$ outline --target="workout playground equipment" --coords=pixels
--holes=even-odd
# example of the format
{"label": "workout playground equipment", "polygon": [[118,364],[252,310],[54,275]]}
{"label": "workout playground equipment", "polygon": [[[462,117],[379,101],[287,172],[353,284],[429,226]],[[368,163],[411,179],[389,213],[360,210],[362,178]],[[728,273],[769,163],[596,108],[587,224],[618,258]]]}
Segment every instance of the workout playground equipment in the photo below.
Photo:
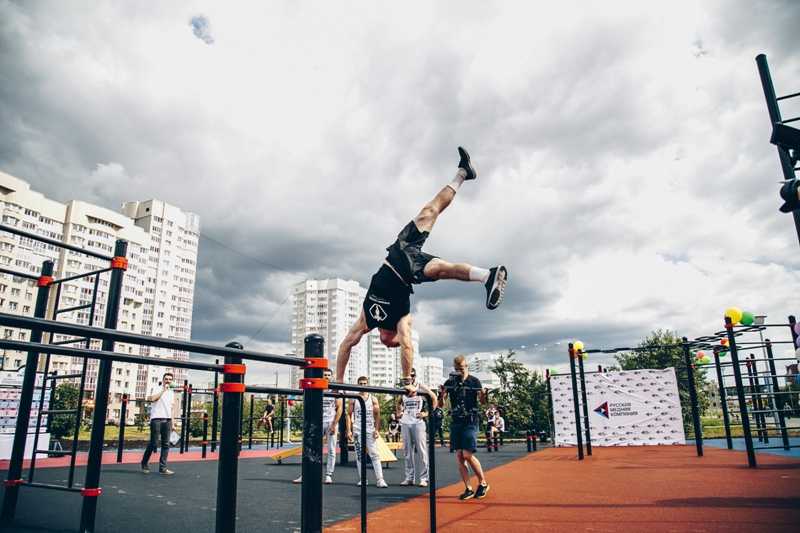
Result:
{"label": "workout playground equipment", "polygon": [[800,160],[800,130],[787,124],[800,121],[800,116],[782,119],[779,101],[800,97],[800,92],[780,96],[776,96],[766,56],[760,53],[756,58],[757,65],[761,82],[772,127],[771,143],[776,145],[784,179],[780,195],[790,206],[793,198],[795,208],[792,211],[798,238],[800,242],[800,204],[797,198],[800,183],[796,174],[800,166],[795,166]]}
{"label": "workout playground equipment", "polygon": [[[110,272],[110,278],[104,327],[66,323],[45,319],[51,287],[72,278],[53,280],[53,261],[44,261],[40,277],[3,270],[7,273],[36,280],[38,287],[34,317],[26,317],[0,313],[0,326],[30,330],[30,340],[0,339],[0,348],[27,352],[12,451],[5,487],[0,522],[8,524],[13,522],[20,493],[32,489],[54,490],[80,494],[82,498],[79,531],[89,533],[95,532],[98,501],[102,493],[100,482],[105,430],[113,362],[123,362],[209,372],[223,375],[223,381],[215,389],[222,397],[215,527],[216,533],[234,533],[236,529],[238,459],[241,446],[243,394],[247,392],[303,396],[304,403],[301,501],[300,507],[302,533],[322,531],[322,394],[338,393],[342,397],[362,401],[354,392],[401,395],[405,390],[332,383],[321,377],[329,361],[324,356],[324,339],[318,334],[307,335],[303,357],[279,355],[246,350],[238,343],[230,343],[224,347],[125,332],[116,329],[122,294],[123,278],[128,265],[126,240],[117,240],[113,256],[109,257],[11,228],[1,227],[22,236],[110,261],[110,268],[82,275],[87,276]],[[45,364],[50,355],[62,355],[98,361],[95,400],[85,478],[81,489],[71,484],[59,485],[35,482],[33,477],[34,469],[29,467],[27,477],[23,477],[23,461],[39,364],[40,354],[44,354]],[[246,368],[245,361],[290,365],[305,369],[298,389],[283,389],[264,387],[248,387],[245,383]],[[154,347],[224,358],[223,364],[161,358],[114,352],[115,343]],[[430,479],[429,490],[430,530],[436,532],[436,484],[434,431],[429,427]],[[366,482],[361,489],[361,529],[366,532]],[[185,383],[184,421],[189,422],[192,390]],[[69,336],[68,342],[42,343],[43,334]],[[362,479],[366,479],[366,444],[362,448]],[[92,349],[92,341],[101,341],[101,350]],[[75,446],[70,452],[73,457],[70,472],[74,472]],[[366,436],[365,423],[362,419],[362,436]],[[69,346],[84,341],[85,347]],[[218,442],[212,435],[212,446]],[[207,414],[203,419],[207,428]]]}
{"label": "workout playground equipment", "polygon": [[[585,375],[595,371],[584,371],[584,358],[593,353],[613,354],[621,352],[635,352],[681,348],[684,356],[684,367],[675,368],[679,382],[685,382],[689,393],[693,435],[698,456],[703,456],[703,431],[695,382],[695,372],[699,369],[712,369],[716,371],[727,449],[733,449],[732,427],[741,427],[745,443],[749,468],[757,467],[756,450],[800,448],[800,444],[791,444],[782,397],[789,395],[798,395],[796,391],[780,391],[778,379],[787,377],[777,373],[775,361],[797,362],[797,357],[775,357],[773,351],[774,345],[791,345],[792,349],[798,348],[799,326],[794,315],[789,316],[786,323],[764,323],[763,319],[735,308],[726,309],[724,328],[710,335],[698,337],[690,341],[684,336],[680,344],[585,350],[582,342],[578,341],[568,344],[577,445],[578,460],[584,460],[584,438],[586,455],[592,455],[590,423],[586,395]],[[788,341],[772,341],[764,336],[765,331],[787,331],[791,334]],[[759,359],[753,354],[740,358],[741,350],[761,350],[765,357]],[[548,382],[548,399],[552,417],[552,397],[550,391],[550,377],[554,375],[548,371],[546,375]],[[780,436],[781,445],[771,446],[769,438]],[[766,445],[758,446],[754,445],[753,424],[758,441]],[[713,363],[703,350],[712,351],[714,358]],[[754,341],[744,335],[758,334],[759,339]],[[738,417],[739,423],[731,422],[731,415]],[[721,361],[728,356],[730,361]],[[604,372],[601,366],[597,372]]]}

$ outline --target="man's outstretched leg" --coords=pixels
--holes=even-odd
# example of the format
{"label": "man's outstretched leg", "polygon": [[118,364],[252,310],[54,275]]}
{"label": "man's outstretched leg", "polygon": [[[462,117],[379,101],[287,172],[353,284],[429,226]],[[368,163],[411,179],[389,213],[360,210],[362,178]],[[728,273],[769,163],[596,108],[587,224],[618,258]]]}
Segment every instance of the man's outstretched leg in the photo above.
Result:
{"label": "man's outstretched leg", "polygon": [[424,275],[432,280],[453,279],[464,281],[483,283],[486,289],[486,305],[488,309],[495,309],[499,306],[503,299],[508,276],[506,266],[500,265],[487,269],[464,263],[451,263],[435,257],[424,266]]}
{"label": "man's outstretched leg", "polygon": [[464,181],[477,179],[477,174],[471,164],[469,155],[463,148],[459,147],[458,150],[461,158],[459,163],[459,167],[456,175],[452,182],[447,185],[429,202],[423,207],[419,214],[415,217],[414,221],[420,232],[430,232],[439,215],[447,208],[454,198],[456,193]]}

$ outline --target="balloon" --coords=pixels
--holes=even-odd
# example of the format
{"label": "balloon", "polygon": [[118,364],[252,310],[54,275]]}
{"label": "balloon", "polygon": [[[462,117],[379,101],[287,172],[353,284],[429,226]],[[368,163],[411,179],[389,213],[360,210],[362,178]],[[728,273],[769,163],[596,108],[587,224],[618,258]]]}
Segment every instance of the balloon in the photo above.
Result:
{"label": "balloon", "polygon": [[584,361],[588,360],[588,354],[584,353],[582,353],[582,358]]}
{"label": "balloon", "polygon": [[584,343],[581,341],[577,340],[573,342],[573,347],[575,351],[583,351],[584,349]]}
{"label": "balloon", "polygon": [[741,320],[741,324],[747,326],[752,325],[754,322],[754,315],[749,312],[745,311],[743,312],[742,313]]}
{"label": "balloon", "polygon": [[705,357],[705,352],[701,351],[698,351],[696,354],[696,358],[699,359],[701,359]]}
{"label": "balloon", "polygon": [[705,357],[699,361],[703,364],[709,364],[711,363],[711,359],[707,357]]}
{"label": "balloon", "polygon": [[728,346],[729,342],[730,341],[726,338],[722,338],[720,341],[720,344],[723,346]]}
{"label": "balloon", "polygon": [[728,352],[727,350],[722,350],[718,352],[719,357],[723,357],[727,356]]}
{"label": "balloon", "polygon": [[741,320],[742,316],[742,310],[736,307],[731,307],[725,310],[724,316],[731,319],[732,324],[734,325],[738,324]]}

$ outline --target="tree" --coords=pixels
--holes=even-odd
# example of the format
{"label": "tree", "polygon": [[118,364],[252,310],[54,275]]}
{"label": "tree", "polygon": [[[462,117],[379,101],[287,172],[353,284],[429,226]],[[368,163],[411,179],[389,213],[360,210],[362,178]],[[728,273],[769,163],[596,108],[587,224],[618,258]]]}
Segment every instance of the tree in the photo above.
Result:
{"label": "tree", "polygon": [[[683,347],[679,345],[683,340],[673,331],[659,329],[654,331],[641,342],[638,347],[642,350],[620,353],[614,356],[622,370],[675,368],[683,416],[684,428],[688,431],[692,426],[692,415],[688,384],[688,377]],[[695,368],[694,373],[695,388],[697,392],[700,414],[704,413],[709,404],[705,390],[706,378],[706,370]]]}
{"label": "tree", "polygon": [[515,352],[509,349],[507,354],[497,359],[491,371],[500,379],[500,387],[490,393],[489,401],[498,405],[503,415],[507,431],[517,433],[530,429],[539,432],[550,432],[549,416],[547,402],[546,383],[542,374],[528,369],[525,365],[515,358]]}
{"label": "tree", "polygon": [[[79,388],[75,384],[69,383],[61,383],[56,388],[50,410],[56,410],[77,409],[79,402]],[[50,417],[49,430],[52,438],[58,440],[74,434],[76,418],[70,415],[57,415]]]}

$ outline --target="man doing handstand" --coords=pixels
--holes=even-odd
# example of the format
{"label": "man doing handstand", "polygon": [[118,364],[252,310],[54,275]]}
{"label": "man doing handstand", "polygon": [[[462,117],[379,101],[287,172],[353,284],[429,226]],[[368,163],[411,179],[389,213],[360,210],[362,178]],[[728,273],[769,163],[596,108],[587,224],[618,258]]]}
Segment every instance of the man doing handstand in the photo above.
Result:
{"label": "man doing handstand", "polygon": [[387,248],[388,254],[377,273],[373,276],[359,316],[339,346],[337,357],[337,381],[342,383],[352,348],[358,344],[363,335],[375,328],[379,329],[381,342],[388,347],[401,347],[402,379],[409,380],[413,364],[413,350],[411,332],[410,296],[413,292],[412,285],[444,279],[452,279],[484,283],[486,291],[486,307],[491,310],[496,309],[502,301],[508,277],[506,266],[500,265],[487,269],[477,267],[464,263],[451,263],[422,251],[423,246],[438,217],[452,201],[463,182],[476,179],[477,174],[470,161],[469,153],[459,146],[460,160],[455,178],[439,192],[399,234],[396,241]]}

